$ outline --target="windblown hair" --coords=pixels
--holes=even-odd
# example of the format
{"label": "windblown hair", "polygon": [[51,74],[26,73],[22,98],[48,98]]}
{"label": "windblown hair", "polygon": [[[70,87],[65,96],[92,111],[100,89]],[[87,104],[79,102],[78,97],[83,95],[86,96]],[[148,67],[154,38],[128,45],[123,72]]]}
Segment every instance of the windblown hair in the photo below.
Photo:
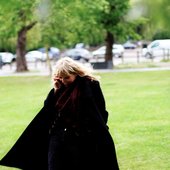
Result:
{"label": "windblown hair", "polygon": [[99,80],[99,77],[94,75],[93,74],[93,69],[90,68],[85,66],[81,63],[72,59],[69,57],[64,57],[60,59],[59,59],[56,64],[53,74],[55,76],[64,77],[62,76],[67,76],[71,74],[77,75],[81,77],[87,77],[93,80]]}

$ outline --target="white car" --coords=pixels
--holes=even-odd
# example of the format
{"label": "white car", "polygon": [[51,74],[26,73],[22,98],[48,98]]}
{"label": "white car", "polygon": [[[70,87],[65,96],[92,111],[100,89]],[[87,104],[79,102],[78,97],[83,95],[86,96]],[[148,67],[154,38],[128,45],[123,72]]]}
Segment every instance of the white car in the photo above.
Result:
{"label": "white car", "polygon": [[26,53],[25,57],[27,62],[31,62],[42,61],[44,58],[43,54],[44,55],[42,52],[35,50],[32,51],[30,51]]}
{"label": "white car", "polygon": [[16,59],[15,55],[9,52],[0,52],[1,60],[3,64],[10,64],[16,60]]}
{"label": "white car", "polygon": [[[120,44],[114,44],[112,49],[113,57],[118,57],[116,58],[120,57],[119,58],[123,56],[124,52],[124,47]],[[103,46],[101,47],[96,50],[92,52],[93,59],[100,59],[105,57],[106,50],[106,46]]]}
{"label": "white car", "polygon": [[170,54],[170,39],[165,39],[167,40],[155,40],[148,45],[147,48],[143,48],[142,51],[142,56],[148,58],[152,58],[157,57],[166,56]]}

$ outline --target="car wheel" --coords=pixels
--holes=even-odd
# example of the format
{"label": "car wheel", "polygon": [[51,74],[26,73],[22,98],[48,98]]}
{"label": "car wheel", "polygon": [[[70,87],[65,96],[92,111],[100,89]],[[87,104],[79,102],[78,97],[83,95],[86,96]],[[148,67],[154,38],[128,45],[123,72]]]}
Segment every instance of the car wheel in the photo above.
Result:
{"label": "car wheel", "polygon": [[150,59],[154,57],[149,53],[146,53],[145,55],[145,59],[146,58]]}
{"label": "car wheel", "polygon": [[119,58],[119,54],[114,54],[113,57],[118,58]]}

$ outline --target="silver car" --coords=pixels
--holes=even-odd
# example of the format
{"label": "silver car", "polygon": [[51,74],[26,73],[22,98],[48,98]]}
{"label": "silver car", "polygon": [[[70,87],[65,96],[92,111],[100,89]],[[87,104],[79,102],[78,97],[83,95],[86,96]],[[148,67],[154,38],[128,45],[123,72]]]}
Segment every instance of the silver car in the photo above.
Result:
{"label": "silver car", "polygon": [[[114,44],[112,49],[113,57],[115,57],[119,58],[123,56],[124,52],[124,47],[120,44]],[[99,59],[104,58],[106,51],[106,46],[103,46],[101,47],[96,50],[92,52],[93,59]]]}

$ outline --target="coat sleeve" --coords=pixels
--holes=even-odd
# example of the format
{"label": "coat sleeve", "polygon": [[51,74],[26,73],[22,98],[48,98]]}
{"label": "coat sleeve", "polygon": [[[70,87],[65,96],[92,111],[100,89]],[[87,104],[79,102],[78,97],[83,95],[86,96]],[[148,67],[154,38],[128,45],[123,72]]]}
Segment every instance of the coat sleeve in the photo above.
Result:
{"label": "coat sleeve", "polygon": [[94,81],[92,84],[92,90],[96,106],[98,109],[101,115],[103,120],[104,120],[104,123],[107,124],[108,118],[108,111],[106,109],[105,99],[103,93],[101,89],[100,84],[98,81]]}
{"label": "coat sleeve", "polygon": [[[101,89],[100,85],[98,81],[94,81],[94,83],[92,83],[92,90],[93,96],[92,103],[93,101],[93,106],[95,106],[94,110],[96,110],[96,117],[99,123],[98,130],[96,135],[97,139],[96,149],[99,160],[99,162],[102,162],[102,160],[104,164],[103,169],[110,169],[119,170],[119,167],[117,159],[115,147],[114,142],[111,135],[109,131],[109,127],[107,126],[108,114],[107,110],[106,109],[104,96]],[[102,168],[102,163],[101,166]]]}

